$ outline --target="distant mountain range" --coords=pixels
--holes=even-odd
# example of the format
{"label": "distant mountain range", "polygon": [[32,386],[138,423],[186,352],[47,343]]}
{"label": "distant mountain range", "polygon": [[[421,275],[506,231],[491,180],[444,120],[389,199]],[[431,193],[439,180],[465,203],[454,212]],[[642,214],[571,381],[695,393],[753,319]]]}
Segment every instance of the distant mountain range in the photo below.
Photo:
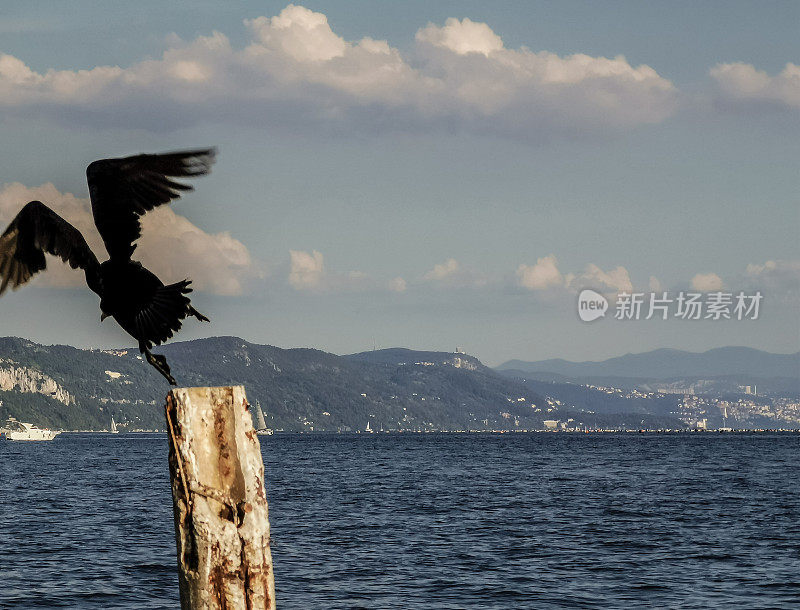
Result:
{"label": "distant mountain range", "polygon": [[[312,349],[287,349],[253,344],[234,337],[218,337],[167,345],[155,351],[165,354],[179,383],[185,386],[244,384],[251,404],[260,403],[271,428],[295,431],[365,430],[368,422],[372,430],[433,430],[542,428],[544,399],[517,381],[505,378],[466,354],[386,350],[339,356]],[[19,338],[5,338],[0,343],[0,425],[8,416],[42,425],[66,429],[107,429],[112,415],[122,430],[163,428],[163,399],[170,387],[133,349],[107,350],[82,350],[67,346],[44,346]]]}
{"label": "distant mountain range", "polygon": [[[536,373],[513,369],[493,370],[468,354],[394,348],[341,356],[311,349],[286,349],[250,343],[235,337],[217,337],[167,345],[155,350],[166,355],[177,380],[182,386],[244,385],[251,404],[260,402],[269,426],[279,430],[317,432],[372,430],[494,430],[543,429],[545,420],[558,420],[571,427],[676,428],[685,425],[675,415],[682,396],[654,393],[658,384],[638,378],[614,378],[611,374],[665,376],[689,371],[682,351],[666,350],[619,358],[600,363],[571,363],[555,360],[540,363],[508,362],[502,367],[527,367]],[[163,428],[163,401],[169,389],[161,376],[142,360],[136,349],[83,350],[67,346],[44,346],[20,338],[0,338],[0,426],[10,416],[39,425],[63,429],[108,429],[112,415],[123,431]],[[788,373],[799,355],[783,356],[736,348],[687,355],[706,373],[728,370]],[[609,372],[600,382],[575,380],[572,375]],[[645,389],[609,393],[602,385]],[[718,392],[714,383],[706,381],[703,388]],[[724,382],[738,393],[737,380]],[[685,380],[672,381],[672,387],[683,387]]]}
{"label": "distant mountain range", "polygon": [[671,349],[659,349],[644,353],[630,354],[601,361],[572,362],[560,359],[555,359],[531,362],[511,360],[495,368],[501,371],[515,370],[524,373],[549,373],[566,378],[594,378],[609,377],[663,379],[686,377],[748,376],[762,378],[800,378],[800,352],[789,354],[775,354],[744,347],[725,347],[697,353]]}

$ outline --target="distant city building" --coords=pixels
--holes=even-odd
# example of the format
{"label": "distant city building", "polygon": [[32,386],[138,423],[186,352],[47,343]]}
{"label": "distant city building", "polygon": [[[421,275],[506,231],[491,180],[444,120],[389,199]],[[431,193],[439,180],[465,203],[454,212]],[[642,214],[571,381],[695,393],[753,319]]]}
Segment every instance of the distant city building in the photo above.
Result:
{"label": "distant city building", "polygon": [[559,421],[557,420],[544,420],[543,423],[544,424],[546,429],[555,429],[558,427]]}

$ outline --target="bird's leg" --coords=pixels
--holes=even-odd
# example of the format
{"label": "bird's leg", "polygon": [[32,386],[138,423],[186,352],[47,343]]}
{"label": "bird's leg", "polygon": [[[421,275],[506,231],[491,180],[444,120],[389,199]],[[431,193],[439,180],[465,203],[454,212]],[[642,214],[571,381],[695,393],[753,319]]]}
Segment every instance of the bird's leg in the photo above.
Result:
{"label": "bird's leg", "polygon": [[139,348],[141,353],[143,353],[148,363],[161,373],[169,383],[171,385],[176,386],[177,383],[170,373],[170,368],[166,360],[165,356],[151,353],[147,346],[140,342]]}

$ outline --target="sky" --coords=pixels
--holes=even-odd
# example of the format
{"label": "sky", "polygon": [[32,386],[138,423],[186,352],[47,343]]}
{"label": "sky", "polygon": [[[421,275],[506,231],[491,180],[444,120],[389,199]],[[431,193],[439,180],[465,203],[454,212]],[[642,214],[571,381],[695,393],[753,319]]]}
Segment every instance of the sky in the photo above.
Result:
{"label": "sky", "polygon": [[[700,351],[734,344],[783,353],[800,350],[800,5],[793,2],[440,2],[328,1],[290,5],[274,2],[11,2],[0,5],[0,225],[7,225],[27,200],[40,199],[81,230],[102,260],[104,255],[90,212],[84,168],[95,159],[214,145],[220,153],[211,175],[194,181],[195,191],[145,217],[137,256],[166,283],[189,277],[194,283],[193,304],[212,319],[210,326],[187,320],[179,340],[229,334],[282,347],[311,347],[342,354],[393,346],[450,351],[460,347],[493,366],[511,358],[593,360],[663,347]],[[129,346],[132,340],[110,320],[99,325],[98,298],[81,284],[81,276],[51,259],[46,273],[0,300],[0,334],[83,347]],[[763,295],[757,318],[687,320],[669,312],[668,319],[615,319],[620,293],[654,293],[676,301],[679,293]],[[609,300],[607,315],[589,323],[578,318],[578,294],[588,287]]]}

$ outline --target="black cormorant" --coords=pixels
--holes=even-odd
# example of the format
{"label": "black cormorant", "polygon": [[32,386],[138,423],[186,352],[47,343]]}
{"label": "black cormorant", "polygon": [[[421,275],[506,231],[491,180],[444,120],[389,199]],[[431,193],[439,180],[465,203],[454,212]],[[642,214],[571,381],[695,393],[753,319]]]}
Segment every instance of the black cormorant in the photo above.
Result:
{"label": "black cormorant", "polygon": [[110,315],[137,341],[140,352],[172,385],[177,385],[164,356],[150,353],[151,348],[164,342],[180,329],[184,318],[191,315],[202,321],[210,320],[193,308],[187,294],[191,292],[189,279],[165,286],[158,277],[131,258],[141,233],[140,217],[147,212],[180,196],[182,191],[192,190],[191,186],[174,181],[170,178],[191,178],[207,174],[215,156],[214,148],[161,154],[147,154],[95,161],[87,167],[87,177],[94,220],[110,258],[101,264],[78,230],[41,202],[33,201],[24,206],[0,238],[0,296],[10,286],[15,289],[26,283],[37,273],[46,269],[45,253],[59,257],[73,268],[82,268],[89,288],[100,296],[101,321]]}

